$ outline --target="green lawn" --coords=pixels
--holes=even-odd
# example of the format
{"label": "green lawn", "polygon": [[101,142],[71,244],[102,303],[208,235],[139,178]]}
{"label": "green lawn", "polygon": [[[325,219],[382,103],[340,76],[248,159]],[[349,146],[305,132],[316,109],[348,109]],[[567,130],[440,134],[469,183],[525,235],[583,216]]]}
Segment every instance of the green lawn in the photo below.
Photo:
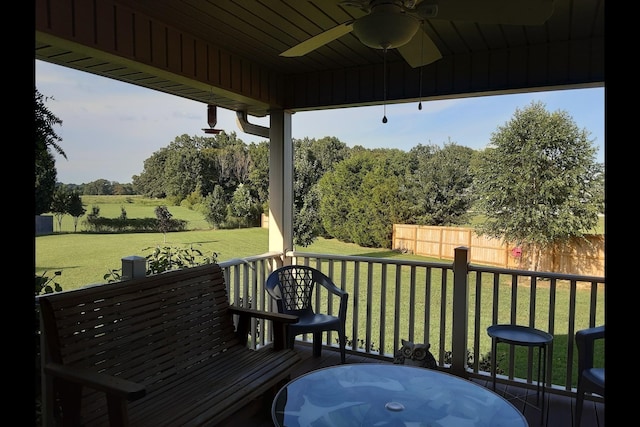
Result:
{"label": "green lawn", "polygon": [[[146,256],[149,252],[144,249],[159,246],[186,247],[193,246],[208,255],[216,251],[218,262],[260,254],[268,251],[268,230],[260,228],[227,230],[200,230],[171,233],[167,233],[165,242],[163,233],[106,234],[72,233],[55,234],[36,237],[36,274],[63,270],[58,281],[64,290],[70,290],[89,284],[106,282],[102,277],[112,269],[120,269],[122,257],[135,255]],[[401,257],[405,259],[424,259],[426,258],[400,254],[384,249],[363,248],[356,245],[319,238],[317,242],[303,249],[306,252],[313,252],[352,255],[371,255],[383,257]]]}

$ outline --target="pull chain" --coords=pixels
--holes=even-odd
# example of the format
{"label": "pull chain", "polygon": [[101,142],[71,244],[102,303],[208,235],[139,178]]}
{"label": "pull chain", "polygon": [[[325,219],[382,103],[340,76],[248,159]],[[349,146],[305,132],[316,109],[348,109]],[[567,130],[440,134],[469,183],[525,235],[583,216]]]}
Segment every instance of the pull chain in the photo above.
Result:
{"label": "pull chain", "polygon": [[421,60],[420,64],[419,81],[419,101],[418,110],[422,110],[422,101],[421,103],[422,89],[423,72],[424,64],[423,65],[424,58],[424,21],[422,21],[422,27],[421,29],[423,33],[421,39]]}
{"label": "pull chain", "polygon": [[384,48],[383,53],[384,57],[383,64],[384,69],[383,74],[383,87],[384,93],[383,114],[382,123],[387,123],[386,110],[387,87],[387,81],[386,83],[387,75],[386,65],[387,55],[387,48]]}
{"label": "pull chain", "polygon": [[419,101],[418,110],[422,110],[421,93],[422,95],[422,76],[423,68],[421,65],[419,76],[420,80],[419,85]]}

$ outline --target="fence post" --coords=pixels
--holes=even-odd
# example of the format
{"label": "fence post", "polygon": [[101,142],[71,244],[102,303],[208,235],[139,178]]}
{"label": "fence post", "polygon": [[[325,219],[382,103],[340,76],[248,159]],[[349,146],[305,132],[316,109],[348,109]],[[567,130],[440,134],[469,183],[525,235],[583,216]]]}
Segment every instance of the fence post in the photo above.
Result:
{"label": "fence post", "polygon": [[452,343],[451,370],[453,374],[462,377],[467,378],[467,348],[468,326],[468,274],[469,248],[462,246],[454,249],[453,276],[453,300],[452,315],[453,319],[452,326]]}

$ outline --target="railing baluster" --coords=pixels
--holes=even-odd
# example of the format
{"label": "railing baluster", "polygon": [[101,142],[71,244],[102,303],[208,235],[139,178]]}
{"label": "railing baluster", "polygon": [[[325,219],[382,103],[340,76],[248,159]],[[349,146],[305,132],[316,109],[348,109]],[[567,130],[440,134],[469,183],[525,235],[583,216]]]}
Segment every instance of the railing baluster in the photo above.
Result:
{"label": "railing baluster", "polygon": [[[472,343],[473,365],[466,374],[486,378],[490,376],[479,364],[491,345],[485,329],[491,324],[506,323],[537,325],[558,338],[549,349],[547,363],[560,357],[568,361],[560,373],[557,366],[547,371],[544,381],[555,393],[574,394],[573,359],[575,352],[573,340],[576,330],[604,323],[604,278],[469,265],[465,267],[467,279],[476,285],[466,290],[464,310],[453,310],[459,302],[452,263],[289,252],[284,263],[314,264],[349,293],[348,326],[352,341],[350,352],[362,353],[391,361],[401,338],[429,343],[442,369],[466,368],[467,355],[453,351],[456,340]],[[282,254],[270,253],[244,259],[221,262],[230,292],[231,302],[250,301],[258,308],[275,309],[264,288],[264,283],[273,266],[282,264]],[[515,358],[516,349],[507,350],[507,361],[499,361],[507,376],[499,375],[499,382],[535,387],[532,352],[525,358]],[[257,346],[269,345],[272,335],[269,322],[256,325],[252,333]],[[337,308],[323,292],[319,301],[330,313]],[[462,334],[452,324],[467,319]],[[444,365],[449,351],[456,364]],[[337,348],[337,343],[330,339],[324,345]],[[303,341],[311,342],[312,336],[302,336]],[[359,337],[363,337],[364,349],[359,346]],[[580,319],[576,319],[577,313],[586,313]],[[449,277],[454,277],[452,291]],[[455,319],[460,312],[467,316]],[[554,383],[553,378],[562,377]],[[558,306],[559,301],[567,306]],[[438,287],[433,283],[439,279]]]}
{"label": "railing baluster", "polygon": [[381,296],[380,317],[379,321],[380,327],[379,333],[380,347],[380,352],[384,353],[385,349],[386,335],[385,337],[386,325],[386,310],[387,304],[386,300],[387,280],[387,268],[388,264],[384,263],[381,266],[381,275],[380,292]]}
{"label": "railing baluster", "polygon": [[408,302],[409,311],[408,315],[409,317],[408,332],[409,340],[414,342],[415,336],[415,309],[417,305],[416,298],[416,266],[411,265],[410,268],[410,273],[409,304]]}
{"label": "railing baluster", "polygon": [[[371,325],[373,318],[372,312],[373,306],[373,273],[374,263],[367,263],[367,268],[366,295],[366,325]],[[368,354],[372,348],[372,334],[371,327],[366,327],[365,334],[365,350]]]}
{"label": "railing baluster", "polygon": [[402,300],[402,279],[401,272],[402,266],[396,264],[395,269],[395,281],[394,294],[393,333],[393,349],[392,353],[395,354],[399,348],[400,344],[400,334],[401,336],[400,326],[403,301]]}

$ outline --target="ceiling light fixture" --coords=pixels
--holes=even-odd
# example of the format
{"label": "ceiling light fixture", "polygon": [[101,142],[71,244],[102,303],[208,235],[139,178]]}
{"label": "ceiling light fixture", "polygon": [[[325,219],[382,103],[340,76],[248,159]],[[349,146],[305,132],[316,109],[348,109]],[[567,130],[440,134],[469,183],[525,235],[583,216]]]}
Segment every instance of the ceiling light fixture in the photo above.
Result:
{"label": "ceiling light fixture", "polygon": [[404,45],[410,41],[416,33],[420,25],[419,20],[409,15],[402,12],[402,7],[394,2],[387,4],[380,4],[373,8],[370,14],[362,17],[353,22],[353,32],[362,43],[372,48],[385,50],[399,47]]}

